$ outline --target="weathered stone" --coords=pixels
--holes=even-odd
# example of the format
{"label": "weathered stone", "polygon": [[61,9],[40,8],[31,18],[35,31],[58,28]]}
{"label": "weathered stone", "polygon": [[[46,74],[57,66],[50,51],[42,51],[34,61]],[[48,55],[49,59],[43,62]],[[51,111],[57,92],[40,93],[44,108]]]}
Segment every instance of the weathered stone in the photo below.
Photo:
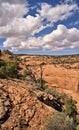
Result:
{"label": "weathered stone", "polygon": [[5,90],[0,88],[0,124],[1,124],[8,118],[11,108],[12,104],[11,104],[9,95],[8,94],[6,90],[5,92]]}
{"label": "weathered stone", "polygon": [[6,112],[5,111],[3,104],[0,104],[0,120],[3,118]]}

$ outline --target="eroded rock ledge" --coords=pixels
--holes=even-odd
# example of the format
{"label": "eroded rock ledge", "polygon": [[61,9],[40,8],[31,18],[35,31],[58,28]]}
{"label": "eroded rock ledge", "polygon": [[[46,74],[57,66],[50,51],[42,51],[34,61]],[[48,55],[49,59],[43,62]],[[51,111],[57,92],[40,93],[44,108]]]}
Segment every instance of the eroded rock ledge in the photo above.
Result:
{"label": "eroded rock ledge", "polygon": [[0,124],[4,123],[8,118],[10,115],[10,114],[12,107],[12,103],[8,93],[5,89],[1,88],[0,89]]}
{"label": "eroded rock ledge", "polygon": [[1,78],[0,83],[0,130],[32,130],[42,130],[44,129],[44,125],[47,119],[49,114],[53,109],[40,101],[37,96],[33,90],[33,86],[20,80],[16,80],[16,79],[12,81],[13,80],[8,80],[6,79],[2,80]]}

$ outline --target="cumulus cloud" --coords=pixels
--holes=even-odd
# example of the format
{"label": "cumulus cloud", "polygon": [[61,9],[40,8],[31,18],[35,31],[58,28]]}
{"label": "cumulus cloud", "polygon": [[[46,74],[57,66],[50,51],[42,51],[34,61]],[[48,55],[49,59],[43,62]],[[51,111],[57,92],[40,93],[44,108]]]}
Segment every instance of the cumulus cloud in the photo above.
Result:
{"label": "cumulus cloud", "polygon": [[[29,8],[28,10],[28,6],[26,9],[25,4],[20,4],[20,1],[17,5],[14,0],[12,0],[14,2],[11,2],[11,0],[10,1],[8,0],[6,0],[6,3],[5,0],[3,0],[2,2],[1,0],[0,7],[0,26],[4,26],[11,22],[16,18],[17,18],[17,19],[21,17],[28,12]],[[21,0],[17,0],[19,1]]]}
{"label": "cumulus cloud", "polygon": [[79,21],[77,21],[73,24],[75,25],[79,24]]}
{"label": "cumulus cloud", "polygon": [[[36,13],[36,17],[32,16],[28,16],[25,18],[23,18],[23,16],[25,13],[26,15],[29,10],[29,8],[24,6],[26,5],[24,4],[20,4],[21,0],[18,0],[18,4],[17,5],[15,0],[14,0],[11,2],[10,0],[6,0],[6,3],[5,0],[3,0],[0,6],[0,37],[5,36],[3,37],[8,36],[12,37],[10,36],[14,35],[13,36],[21,35],[19,34],[25,35],[25,32],[27,37],[27,31],[29,35],[29,33],[37,33],[45,28],[47,28],[51,24],[55,23],[60,20],[63,20],[67,18],[73,14],[73,11],[78,9],[77,5],[75,4],[67,5],[69,4],[62,4],[55,6],[57,7],[52,7],[52,6],[46,3],[42,3],[41,5],[41,9],[36,11],[40,14],[37,15]],[[43,20],[47,20],[47,22],[45,21]]]}
{"label": "cumulus cloud", "polygon": [[37,38],[33,37],[27,38],[29,39],[19,38],[20,39],[13,37],[9,38],[7,38],[7,39],[4,43],[4,47],[8,47],[12,49],[12,51],[17,50],[15,51],[20,50],[39,50],[41,46],[42,47],[43,46],[42,39],[41,37]]}
{"label": "cumulus cloud", "polygon": [[0,0],[0,3],[4,3],[17,4],[24,4],[25,2],[25,0]]}
{"label": "cumulus cloud", "polygon": [[[28,14],[28,13],[30,9],[27,2],[25,4],[24,0],[0,0],[0,38],[6,38],[6,41],[3,43],[4,47],[8,48],[8,47],[12,49],[13,50],[41,50],[58,50],[68,48],[73,48],[78,47],[79,43],[79,37],[78,39],[79,34],[79,30],[75,28],[69,29],[65,26],[63,25],[59,25],[56,30],[55,30],[49,34],[43,37],[39,35],[37,36],[39,37],[35,37],[35,34],[39,33],[42,30],[50,26],[52,27],[54,24],[55,23],[59,21],[63,21],[63,20],[68,18],[69,17],[73,14],[74,14],[74,11],[78,10],[78,8],[77,4],[74,3],[69,5],[67,0],[66,4],[64,4],[62,3],[54,7],[46,3],[42,3],[39,10],[37,10],[35,16],[29,15]],[[25,18],[23,17],[26,13],[26,17]],[[75,35],[75,39],[74,37]],[[31,8],[32,10],[32,7]]]}
{"label": "cumulus cloud", "polygon": [[75,11],[79,9],[77,5],[77,4],[74,3],[70,5],[66,3],[67,4],[63,4],[63,3],[58,5],[54,7],[53,7],[50,5],[46,3],[42,3],[41,5],[41,9],[37,10],[37,11],[41,17],[43,21],[44,20],[46,19],[48,23],[49,22],[52,24],[58,21],[61,21],[66,19],[71,16],[74,12]]}
{"label": "cumulus cloud", "polygon": [[70,4],[72,3],[75,3],[77,1],[75,0],[61,0],[61,4],[62,2]]}
{"label": "cumulus cloud", "polygon": [[46,35],[43,37],[37,37],[39,38],[32,37],[26,38],[28,39],[20,38],[18,40],[17,36],[15,39],[15,37],[7,38],[8,39],[4,42],[4,46],[7,47],[11,47],[13,51],[14,50],[40,50],[40,48],[43,50],[48,50],[52,51],[61,50],[69,48],[78,48],[79,46],[79,30],[75,28],[68,29],[66,26],[62,25],[58,25],[57,29],[50,33],[51,34]]}
{"label": "cumulus cloud", "polygon": [[39,16],[35,17],[34,17],[30,15],[28,15],[25,19],[23,18],[14,19],[11,23],[6,25],[7,26],[0,27],[0,36],[3,37],[7,37],[5,38],[10,37],[19,37],[17,38],[22,37],[28,37],[35,34],[41,26],[41,20]]}
{"label": "cumulus cloud", "polygon": [[52,51],[56,50],[60,50],[68,48],[75,48],[79,47],[79,30],[75,28],[68,29],[66,26],[62,25],[58,25],[57,29],[52,32],[49,34],[43,37],[43,42],[46,44],[42,47],[46,50],[54,50]]}

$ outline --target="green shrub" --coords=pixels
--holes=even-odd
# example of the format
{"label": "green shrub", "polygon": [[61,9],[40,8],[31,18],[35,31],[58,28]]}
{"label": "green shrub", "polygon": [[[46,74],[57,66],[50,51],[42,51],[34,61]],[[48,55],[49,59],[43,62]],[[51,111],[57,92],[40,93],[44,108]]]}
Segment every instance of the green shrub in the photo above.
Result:
{"label": "green shrub", "polygon": [[67,97],[65,100],[65,105],[63,109],[64,112],[71,117],[75,118],[74,119],[75,121],[77,113],[77,109],[76,104],[77,102],[72,99],[72,97]]}
{"label": "green shrub", "polygon": [[0,61],[0,78],[5,78],[9,77],[14,78],[18,78],[18,66],[17,62],[14,62],[10,60],[8,61],[4,62],[6,61]]}
{"label": "green shrub", "polygon": [[39,78],[38,77],[37,82],[39,86],[39,88],[42,88],[40,89],[45,90],[47,87],[46,83],[47,83],[43,78]]}
{"label": "green shrub", "polygon": [[79,130],[79,125],[77,125],[76,130]]}
{"label": "green shrub", "polygon": [[1,66],[3,67],[0,67],[0,78],[6,78],[6,70],[5,66]]}
{"label": "green shrub", "polygon": [[46,87],[45,92],[52,95],[53,96],[57,99],[61,98],[60,97],[59,93],[54,89],[48,88],[47,89]]}
{"label": "green shrub", "polygon": [[18,66],[17,62],[9,61],[7,61],[6,64],[6,72],[7,76],[14,78],[14,77],[17,78],[18,76]]}
{"label": "green shrub", "polygon": [[53,114],[52,115],[52,116],[48,123],[48,125],[46,127],[47,130],[74,130],[73,118],[72,120],[72,118],[68,118],[70,117],[68,116],[64,113],[55,113]]}
{"label": "green shrub", "polygon": [[30,75],[32,73],[31,70],[25,70],[24,72],[24,76]]}
{"label": "green shrub", "polygon": [[5,65],[5,62],[4,61],[0,59],[0,67]]}

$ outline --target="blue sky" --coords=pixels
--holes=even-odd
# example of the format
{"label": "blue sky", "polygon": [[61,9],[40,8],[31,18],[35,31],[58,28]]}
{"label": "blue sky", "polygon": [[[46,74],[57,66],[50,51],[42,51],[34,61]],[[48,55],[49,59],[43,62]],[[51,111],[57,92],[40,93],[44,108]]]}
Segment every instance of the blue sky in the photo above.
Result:
{"label": "blue sky", "polygon": [[15,53],[37,54],[52,55],[74,54],[78,54],[79,52],[79,0],[16,0],[0,0],[0,49],[8,49]]}

